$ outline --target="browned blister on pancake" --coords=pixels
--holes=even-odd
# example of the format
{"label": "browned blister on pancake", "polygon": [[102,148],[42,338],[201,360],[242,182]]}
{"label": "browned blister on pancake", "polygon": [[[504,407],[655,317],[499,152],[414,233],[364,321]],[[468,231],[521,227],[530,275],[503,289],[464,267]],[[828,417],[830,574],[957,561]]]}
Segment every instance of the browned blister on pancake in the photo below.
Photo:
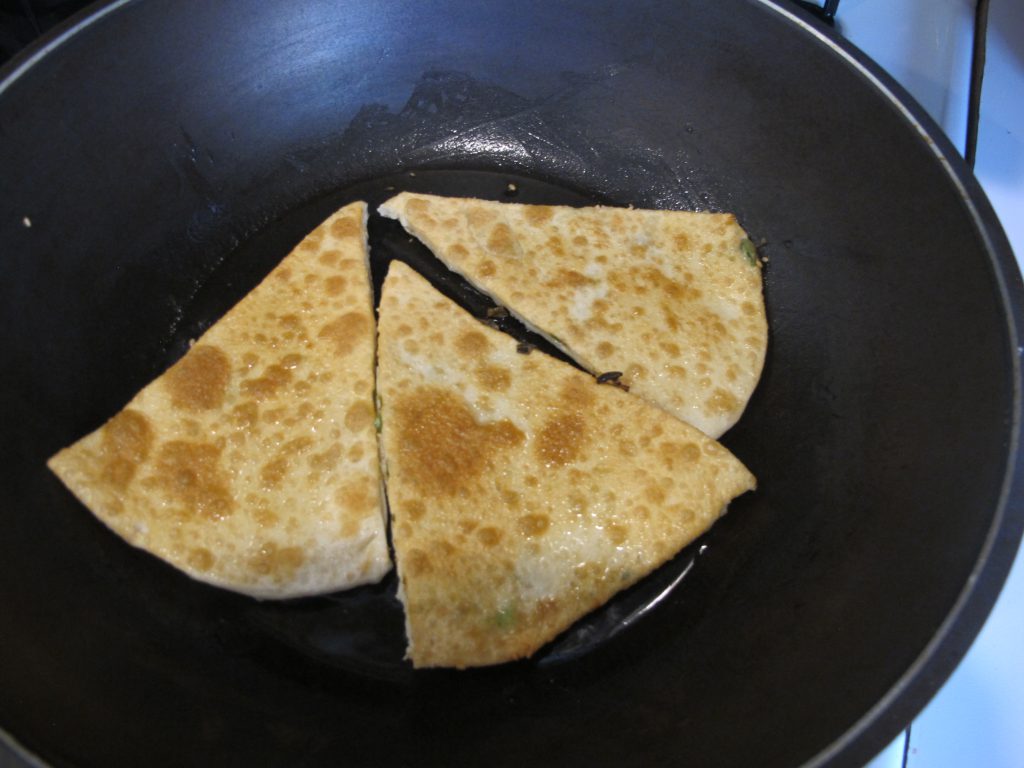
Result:
{"label": "browned blister on pancake", "polygon": [[462,275],[595,374],[618,370],[630,391],[717,438],[739,419],[760,377],[768,341],[760,265],[753,246],[732,214],[588,207],[538,206],[402,193],[380,206],[381,214],[397,219],[454,271]]}
{"label": "browned blister on pancake", "polygon": [[393,262],[384,286],[380,309],[378,376],[392,533],[409,638],[409,656],[416,667],[489,665],[531,655],[578,619],[676,554],[715,521],[732,498],[754,487],[754,477],[724,448],[698,430],[629,395],[540,352],[519,353],[516,340],[479,323],[401,262]]}
{"label": "browned blister on pancake", "polygon": [[383,516],[373,393],[375,327],[365,239],[365,204],[355,203],[338,211],[309,235],[258,286],[206,332],[175,365],[141,391],[105,425],[54,456],[48,465],[98,518],[133,545],[146,549],[199,580],[259,597],[289,597],[331,591],[378,580],[390,567]]}

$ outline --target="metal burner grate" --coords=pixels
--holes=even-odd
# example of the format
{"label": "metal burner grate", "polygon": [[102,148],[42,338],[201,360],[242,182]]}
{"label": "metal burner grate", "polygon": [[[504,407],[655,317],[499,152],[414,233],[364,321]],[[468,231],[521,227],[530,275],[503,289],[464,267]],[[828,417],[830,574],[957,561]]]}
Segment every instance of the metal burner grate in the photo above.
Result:
{"label": "metal burner grate", "polygon": [[796,4],[820,18],[830,25],[835,24],[835,16],[837,12],[840,0],[792,0]]}

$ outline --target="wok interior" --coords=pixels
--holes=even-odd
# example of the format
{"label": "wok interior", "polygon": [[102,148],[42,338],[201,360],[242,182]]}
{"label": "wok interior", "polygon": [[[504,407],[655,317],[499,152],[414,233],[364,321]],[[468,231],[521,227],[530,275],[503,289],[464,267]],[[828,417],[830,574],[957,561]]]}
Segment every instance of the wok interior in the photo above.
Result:
{"label": "wok interior", "polygon": [[[825,749],[867,713],[910,667],[946,619],[975,566],[997,509],[1012,428],[1013,374],[1005,315],[989,253],[956,187],[921,134],[851,66],[768,6],[755,3],[583,4],[432,2],[339,5],[311,0],[253,12],[245,3],[128,3],[73,37],[4,92],[3,211],[0,235],[16,278],[2,285],[6,353],[21,377],[2,389],[19,450],[8,459],[2,597],[16,608],[16,631],[3,640],[1,722],[29,747],[57,764],[159,762],[161,753],[217,763],[275,756],[301,762],[447,763],[472,758],[502,765],[542,759],[569,765],[614,759],[646,764],[684,757],[700,765],[796,765]],[[264,604],[195,584],[116,539],[83,511],[42,467],[49,453],[103,422],[247,290],[316,223],[348,199],[382,200],[396,188],[501,198],[512,181],[521,201],[731,210],[761,246],[771,335],[766,371],[745,415],[723,441],[760,479],[759,491],[741,498],[700,543],[532,661],[471,673],[413,672],[400,660],[405,638],[392,583],[311,600]],[[405,258],[472,309],[486,306],[390,225],[374,220],[370,228],[378,287],[388,258]],[[862,762],[901,728],[893,719],[844,759]]]}

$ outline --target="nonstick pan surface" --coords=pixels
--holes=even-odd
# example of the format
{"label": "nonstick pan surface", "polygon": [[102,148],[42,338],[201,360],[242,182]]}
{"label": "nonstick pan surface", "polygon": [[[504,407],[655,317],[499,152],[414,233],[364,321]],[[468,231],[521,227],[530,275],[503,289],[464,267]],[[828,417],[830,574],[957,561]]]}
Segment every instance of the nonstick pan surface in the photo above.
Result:
{"label": "nonstick pan surface", "polygon": [[[1019,472],[1021,284],[1010,249],[980,189],[939,131],[895,84],[832,33],[771,2],[439,2],[129,0],[102,4],[6,67],[0,80],[0,451],[0,726],[27,751],[53,766],[184,765],[528,765],[859,766],[892,739],[940,686],[980,628],[1009,569],[1024,523]],[[106,420],[251,287],[315,224],[350,199],[380,202],[397,189],[541,202],[732,211],[761,246],[770,329],[768,364],[748,411],[723,442],[758,475],[760,487],[675,560],[582,622],[529,661],[469,672],[413,671],[402,659],[405,639],[393,582],[318,598],[265,604],[194,582],[109,533],[45,470],[45,458]],[[408,261],[470,309],[482,314],[488,303],[445,271],[392,222],[370,220],[377,285],[391,257]]]}

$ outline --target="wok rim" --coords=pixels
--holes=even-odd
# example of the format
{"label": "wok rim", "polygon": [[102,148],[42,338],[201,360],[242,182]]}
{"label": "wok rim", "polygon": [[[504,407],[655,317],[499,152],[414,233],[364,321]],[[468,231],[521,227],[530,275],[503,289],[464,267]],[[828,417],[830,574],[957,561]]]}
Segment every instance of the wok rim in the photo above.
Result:
{"label": "wok rim", "polygon": [[[798,768],[825,768],[829,766],[858,766],[871,759],[895,739],[927,705],[959,666],[986,622],[1009,575],[1024,534],[1024,458],[1020,450],[1022,406],[1022,365],[1024,329],[1024,282],[1008,238],[981,185],[942,129],[903,86],[838,31],[783,0],[742,0],[773,12],[840,58],[902,114],[903,119],[918,133],[955,187],[988,256],[1006,326],[1012,363],[1012,410],[1002,483],[992,522],[966,583],[927,644],[887,692],[856,722]],[[98,0],[42,35],[0,67],[0,109],[6,91],[75,36],[113,12],[141,0]],[[48,764],[0,725],[0,744],[29,766],[45,768]]]}
{"label": "wok rim", "polygon": [[849,759],[871,758],[887,745],[927,706],[966,656],[993,609],[1012,568],[1024,531],[1024,458],[1020,451],[1022,404],[1022,337],[1024,333],[1024,289],[1019,265],[1000,222],[982,187],[944,131],[904,87],[847,39],[809,15],[781,7],[778,0],[754,0],[789,19],[849,63],[901,112],[905,120],[918,132],[953,183],[987,252],[997,286],[1012,359],[1013,401],[1010,432],[1000,494],[987,535],[964,587],[930,640],[906,670],[874,706],[836,740],[804,764],[803,768],[820,768]]}

